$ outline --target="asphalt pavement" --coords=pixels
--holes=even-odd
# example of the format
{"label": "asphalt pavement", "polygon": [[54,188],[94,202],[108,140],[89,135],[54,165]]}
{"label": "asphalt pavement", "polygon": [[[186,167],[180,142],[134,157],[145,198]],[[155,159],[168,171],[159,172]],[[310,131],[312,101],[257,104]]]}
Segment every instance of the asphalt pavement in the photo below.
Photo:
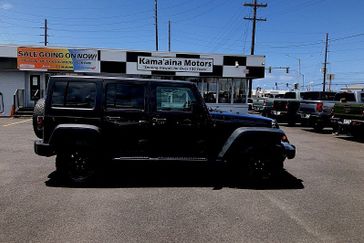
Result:
{"label": "asphalt pavement", "polygon": [[309,129],[298,127],[283,127],[292,143],[297,146],[297,157],[285,162],[285,171],[279,178],[258,183],[247,180],[231,180],[223,169],[195,163],[136,163],[110,164],[100,177],[88,186],[77,187],[63,183],[54,173],[54,157],[40,157],[33,153],[33,142],[36,138],[33,133],[30,119],[14,119],[0,118],[0,242],[364,242],[364,143],[356,141],[347,136],[334,137],[328,129],[322,133],[316,133]]}

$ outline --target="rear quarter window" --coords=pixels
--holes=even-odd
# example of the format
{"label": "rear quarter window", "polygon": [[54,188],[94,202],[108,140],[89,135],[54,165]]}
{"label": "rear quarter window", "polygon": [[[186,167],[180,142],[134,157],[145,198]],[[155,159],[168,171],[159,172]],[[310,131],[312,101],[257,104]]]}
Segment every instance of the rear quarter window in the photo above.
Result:
{"label": "rear quarter window", "polygon": [[96,99],[96,83],[92,82],[87,82],[81,81],[83,82],[71,81],[59,81],[54,83],[52,95],[52,99],[51,103],[52,107],[57,108],[63,107],[68,108],[84,108],[91,109],[95,107]]}
{"label": "rear quarter window", "polygon": [[289,99],[296,99],[296,93],[294,92],[288,92],[284,94],[284,98]]}
{"label": "rear quarter window", "polygon": [[349,93],[343,92],[345,93],[337,93],[334,100],[337,101],[346,100],[344,101],[351,102],[355,102],[356,98],[355,100],[355,94],[353,93]]}

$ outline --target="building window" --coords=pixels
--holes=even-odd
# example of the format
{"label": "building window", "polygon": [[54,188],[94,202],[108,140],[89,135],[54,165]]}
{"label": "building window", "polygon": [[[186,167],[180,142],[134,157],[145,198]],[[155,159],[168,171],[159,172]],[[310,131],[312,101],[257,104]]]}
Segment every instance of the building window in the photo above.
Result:
{"label": "building window", "polygon": [[247,94],[246,93],[246,88],[247,88],[246,84],[246,80],[244,79],[233,79],[233,87],[234,91],[233,100],[234,103],[246,103]]}
{"label": "building window", "polygon": [[219,82],[219,92],[218,103],[232,103],[231,97],[232,97],[233,84],[232,79],[220,79]]}
{"label": "building window", "polygon": [[203,97],[206,103],[216,103],[217,93],[217,91],[216,93],[218,87],[217,83],[217,79],[206,79],[206,82],[203,83],[201,87],[198,88],[203,91]]}

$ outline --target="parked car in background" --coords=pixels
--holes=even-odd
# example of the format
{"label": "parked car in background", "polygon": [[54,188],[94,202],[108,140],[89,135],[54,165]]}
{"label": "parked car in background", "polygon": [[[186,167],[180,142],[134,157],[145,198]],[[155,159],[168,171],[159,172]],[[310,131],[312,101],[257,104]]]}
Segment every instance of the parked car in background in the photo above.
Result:
{"label": "parked car in background", "polygon": [[335,103],[333,110],[333,115],[331,119],[334,129],[336,133],[349,133],[356,137],[364,137],[364,91],[354,91],[356,92],[346,93],[340,98],[340,102]]}
{"label": "parked car in background", "polygon": [[297,90],[296,91],[288,92],[284,94],[283,98],[276,98],[269,100],[272,104],[272,108],[270,113],[270,117],[275,119],[279,122],[286,122],[291,126],[295,125],[298,119],[297,111],[298,111],[300,103],[301,97],[301,92]]}
{"label": "parked car in background", "polygon": [[262,97],[258,97],[253,100],[253,110],[257,112],[259,112],[264,116],[269,116],[271,112],[273,104],[273,100],[277,98],[283,98],[284,96],[284,94],[280,93],[269,93]]}
{"label": "parked car in background", "polygon": [[[330,119],[332,115],[332,109],[335,103],[335,98],[336,92],[309,91],[311,92],[305,92],[301,94],[301,98],[300,105],[298,113],[300,118],[303,125],[307,125],[314,128],[317,131],[321,131],[325,127],[331,127],[331,121]],[[337,100],[341,99],[338,96],[336,99]]]}
{"label": "parked car in background", "polygon": [[247,99],[248,109],[249,111],[253,109],[253,99],[249,98]]}

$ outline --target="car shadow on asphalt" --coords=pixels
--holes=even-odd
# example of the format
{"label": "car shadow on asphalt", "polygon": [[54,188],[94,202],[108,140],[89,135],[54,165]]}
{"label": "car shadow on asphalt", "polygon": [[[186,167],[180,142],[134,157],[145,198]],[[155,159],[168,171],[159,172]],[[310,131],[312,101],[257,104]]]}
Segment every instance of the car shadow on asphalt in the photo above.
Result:
{"label": "car shadow on asphalt", "polygon": [[308,132],[319,134],[332,134],[333,132],[333,130],[331,129],[324,129],[320,131],[318,131],[313,128],[304,128],[301,130]]}
{"label": "car shadow on asphalt", "polygon": [[236,170],[233,174],[224,166],[213,166],[206,163],[167,162],[142,162],[130,161],[132,162],[112,163],[104,168],[89,183],[80,185],[68,183],[60,177],[56,171],[52,172],[45,183],[48,187],[70,187],[93,188],[132,188],[173,187],[210,187],[215,190],[226,188],[266,190],[269,189],[304,189],[303,181],[297,178],[285,170],[282,171],[272,178],[256,180],[250,179],[243,172],[237,175]]}
{"label": "car shadow on asphalt", "polygon": [[364,136],[363,138],[350,136],[348,135],[337,135],[336,138],[337,138],[348,141],[355,142],[364,143]]}

